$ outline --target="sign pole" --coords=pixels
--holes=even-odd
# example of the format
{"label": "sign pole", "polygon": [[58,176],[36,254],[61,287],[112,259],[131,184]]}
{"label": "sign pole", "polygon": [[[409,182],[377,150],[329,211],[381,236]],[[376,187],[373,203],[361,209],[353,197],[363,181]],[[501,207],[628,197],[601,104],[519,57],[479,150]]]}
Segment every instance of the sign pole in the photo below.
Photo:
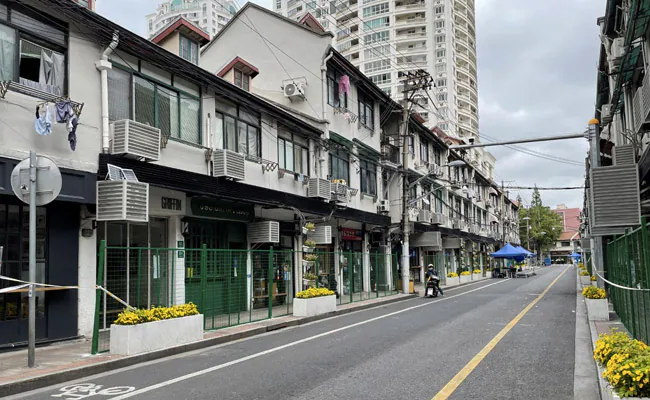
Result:
{"label": "sign pole", "polygon": [[34,151],[30,151],[29,168],[29,281],[32,282],[29,287],[28,300],[28,367],[32,369],[35,365],[35,307],[35,288],[34,283],[36,280],[36,196],[37,189],[36,174],[36,155]]}

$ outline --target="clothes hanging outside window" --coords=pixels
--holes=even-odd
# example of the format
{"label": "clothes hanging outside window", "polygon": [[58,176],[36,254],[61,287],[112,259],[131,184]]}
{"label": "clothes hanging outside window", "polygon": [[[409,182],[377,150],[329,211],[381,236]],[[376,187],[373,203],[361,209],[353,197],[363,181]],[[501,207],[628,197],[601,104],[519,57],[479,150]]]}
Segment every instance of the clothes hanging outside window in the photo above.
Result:
{"label": "clothes hanging outside window", "polygon": [[348,75],[344,75],[339,78],[339,95],[341,95],[344,93],[347,95],[351,94],[350,93],[350,80]]}
{"label": "clothes hanging outside window", "polygon": [[43,107],[37,106],[36,110],[35,131],[40,135],[48,135],[52,133],[52,121],[50,109],[48,104]]}
{"label": "clothes hanging outside window", "polygon": [[68,131],[68,140],[72,151],[75,151],[77,142],[76,132],[78,124],[78,118],[75,114],[73,109],[72,104],[68,99],[64,101],[60,101],[55,104],[56,114],[56,119],[58,123],[65,123]]}

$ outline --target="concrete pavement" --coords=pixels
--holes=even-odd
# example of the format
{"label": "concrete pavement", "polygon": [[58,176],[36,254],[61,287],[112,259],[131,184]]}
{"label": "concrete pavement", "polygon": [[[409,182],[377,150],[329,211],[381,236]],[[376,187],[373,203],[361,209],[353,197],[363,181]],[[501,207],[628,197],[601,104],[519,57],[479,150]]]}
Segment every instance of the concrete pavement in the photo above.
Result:
{"label": "concrete pavement", "polygon": [[[533,279],[490,280],[447,290],[444,297],[436,299],[419,298],[278,331],[243,340],[109,372],[79,380],[87,386],[72,387],[67,383],[12,397],[23,399],[70,398],[71,389],[97,393],[99,398],[114,395],[113,399],[351,399],[431,399],[487,344],[563,271],[564,267],[543,268]],[[449,398],[516,399],[573,399],[573,381],[575,318],[575,274],[566,273],[502,340],[458,387]]]}

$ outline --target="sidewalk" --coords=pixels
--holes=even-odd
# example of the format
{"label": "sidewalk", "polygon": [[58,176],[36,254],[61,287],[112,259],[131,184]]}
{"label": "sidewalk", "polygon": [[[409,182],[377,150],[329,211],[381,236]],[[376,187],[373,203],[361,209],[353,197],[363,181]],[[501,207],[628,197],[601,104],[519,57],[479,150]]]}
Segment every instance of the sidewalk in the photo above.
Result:
{"label": "sidewalk", "polygon": [[206,332],[203,340],[186,345],[130,356],[111,355],[107,353],[96,355],[90,355],[91,340],[79,340],[36,348],[36,367],[31,369],[27,368],[27,349],[0,353],[0,398],[14,394],[37,389],[140,363],[246,338],[286,327],[294,326],[366,309],[377,307],[412,298],[415,296],[399,294],[391,296],[338,306],[335,312],[314,317],[301,317],[287,316]]}

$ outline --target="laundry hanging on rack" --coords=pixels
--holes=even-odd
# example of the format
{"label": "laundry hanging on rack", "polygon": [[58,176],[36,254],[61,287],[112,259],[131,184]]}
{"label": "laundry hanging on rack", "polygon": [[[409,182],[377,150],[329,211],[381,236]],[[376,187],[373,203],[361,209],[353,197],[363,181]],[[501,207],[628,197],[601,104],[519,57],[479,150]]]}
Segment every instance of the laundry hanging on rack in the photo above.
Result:
{"label": "laundry hanging on rack", "polygon": [[77,142],[76,130],[78,125],[78,118],[75,114],[72,106],[72,102],[66,99],[62,101],[56,102],[55,106],[56,110],[56,116],[57,122],[61,123],[65,123],[68,131],[68,139],[72,151],[75,151]]}
{"label": "laundry hanging on rack", "polygon": [[37,106],[36,110],[35,131],[40,135],[48,135],[52,133],[52,121],[50,109],[48,103],[44,106]]}

